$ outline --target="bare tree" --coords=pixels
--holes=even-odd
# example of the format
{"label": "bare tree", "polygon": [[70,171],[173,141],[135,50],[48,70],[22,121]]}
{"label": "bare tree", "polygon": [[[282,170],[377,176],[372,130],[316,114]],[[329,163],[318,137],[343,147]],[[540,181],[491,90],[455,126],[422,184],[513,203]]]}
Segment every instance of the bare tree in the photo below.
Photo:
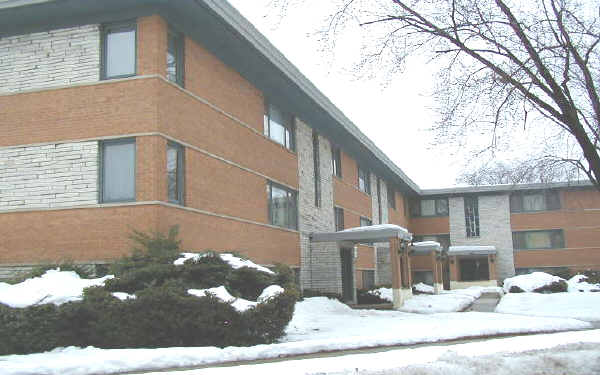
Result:
{"label": "bare tree", "polygon": [[511,185],[525,183],[545,183],[567,181],[577,181],[579,169],[570,163],[562,163],[560,162],[552,163],[545,160],[524,160],[507,162],[497,161],[493,161],[483,165],[473,170],[463,172],[457,179],[457,183],[464,183],[475,186],[503,184]]}
{"label": "bare tree", "polygon": [[[598,3],[592,0],[372,0],[342,0],[339,5],[339,11],[332,16],[328,31],[334,33],[347,22],[357,23],[374,36],[367,47],[366,62],[378,64],[380,68],[397,68],[409,54],[428,52],[442,67],[436,93],[442,117],[435,127],[438,141],[465,142],[466,136],[474,134],[487,139],[482,149],[497,150],[509,144],[514,127],[533,128],[541,127],[545,136],[537,143],[552,142],[552,147],[543,148],[537,159],[553,163],[567,163],[576,167],[600,189],[600,95],[600,9]],[[294,0],[273,0],[285,4]]]}

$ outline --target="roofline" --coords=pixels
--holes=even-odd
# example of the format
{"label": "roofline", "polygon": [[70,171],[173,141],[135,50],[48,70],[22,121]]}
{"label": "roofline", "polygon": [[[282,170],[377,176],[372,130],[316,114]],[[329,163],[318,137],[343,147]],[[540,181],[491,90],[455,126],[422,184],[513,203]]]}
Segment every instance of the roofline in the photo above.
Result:
{"label": "roofline", "polygon": [[499,185],[489,185],[475,186],[459,187],[436,189],[424,189],[419,193],[423,196],[446,195],[457,195],[483,193],[495,193],[510,192],[528,190],[538,190],[564,188],[587,188],[595,186],[590,181],[584,180],[577,181],[558,182],[548,183],[511,184]]}
{"label": "roofline", "polygon": [[0,10],[4,9],[33,5],[43,3],[53,2],[57,0],[0,0]]}
{"label": "roofline", "polygon": [[274,65],[281,71],[312,99],[333,117],[346,130],[357,139],[385,165],[417,193],[421,192],[419,186],[413,181],[392,161],[368,137],[307,78],[303,75],[297,67],[293,64],[261,33],[236,9],[228,1],[216,0],[200,0],[221,17],[248,41]]}

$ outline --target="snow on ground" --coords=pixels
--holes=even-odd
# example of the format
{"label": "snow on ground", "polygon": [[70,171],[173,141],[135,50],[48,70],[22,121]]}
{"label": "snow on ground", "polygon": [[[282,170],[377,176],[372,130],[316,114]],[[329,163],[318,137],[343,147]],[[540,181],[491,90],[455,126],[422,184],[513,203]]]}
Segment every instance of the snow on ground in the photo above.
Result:
{"label": "snow on ground", "polygon": [[14,308],[23,308],[29,306],[39,304],[52,303],[59,305],[68,302],[81,300],[83,291],[87,287],[104,285],[105,281],[115,276],[109,275],[101,278],[93,279],[81,279],[77,273],[73,271],[60,271],[60,268],[55,270],[48,270],[43,276],[28,279],[20,283],[12,285],[5,283],[0,283],[0,303],[5,304]]}
{"label": "snow on ground", "polygon": [[568,286],[568,292],[600,292],[600,284],[591,284],[586,281],[588,277],[584,275],[576,275],[567,280]]}
{"label": "snow on ground", "polygon": [[509,293],[511,287],[516,286],[526,292],[533,292],[534,290],[553,283],[563,280],[561,277],[555,276],[542,272],[534,272],[529,274],[516,276],[509,278],[505,279],[503,284],[505,293]]}
{"label": "snow on ground", "polygon": [[413,286],[413,288],[417,291],[422,293],[433,294],[434,292],[434,288],[431,286],[423,283],[419,283]]}
{"label": "snow on ground", "polygon": [[242,312],[258,305],[258,303],[265,302],[271,298],[285,291],[283,288],[277,285],[271,285],[263,290],[263,291],[256,302],[247,300],[242,298],[237,298],[231,295],[224,286],[207,289],[189,289],[187,293],[199,297],[203,297],[209,294],[211,294],[222,301],[229,303],[238,311]]}
{"label": "snow on ground", "polygon": [[561,317],[578,319],[588,321],[600,322],[600,293],[577,293],[553,293],[549,294],[533,293],[509,293],[502,298],[495,311],[501,313],[546,317]]}
{"label": "snow on ground", "polygon": [[[232,254],[228,253],[219,253],[221,259],[228,263],[232,268],[237,269],[244,267],[252,268],[270,274],[274,274],[274,272],[267,268],[256,264],[250,260],[244,259],[237,257]],[[193,259],[199,259],[207,255],[207,253],[181,253],[181,257],[174,261],[174,265],[183,265],[186,260]]]}
{"label": "snow on ground", "polygon": [[[483,293],[488,293],[493,292],[502,294],[502,288],[496,287],[479,287],[475,286],[469,288],[446,291],[441,291],[440,294],[416,295],[406,300],[400,311],[407,312],[428,314],[435,313],[455,312],[462,311],[472,304]],[[379,292],[381,298],[393,302],[392,288],[378,288],[371,292]],[[426,293],[433,293],[433,287],[425,284],[417,284],[415,288],[419,287],[425,290],[423,286],[428,287]]]}
{"label": "snow on ground", "polygon": [[[573,332],[495,339],[486,341],[442,346],[433,346],[360,354],[352,354],[341,356],[303,359],[232,367],[210,368],[167,373],[182,375],[228,374],[235,373],[250,375],[310,375],[352,375],[389,374],[420,375],[424,374],[441,375],[453,374],[468,375],[492,374],[501,375],[526,374],[598,374],[600,370],[600,330],[581,332]],[[162,372],[147,375],[162,375]]]}

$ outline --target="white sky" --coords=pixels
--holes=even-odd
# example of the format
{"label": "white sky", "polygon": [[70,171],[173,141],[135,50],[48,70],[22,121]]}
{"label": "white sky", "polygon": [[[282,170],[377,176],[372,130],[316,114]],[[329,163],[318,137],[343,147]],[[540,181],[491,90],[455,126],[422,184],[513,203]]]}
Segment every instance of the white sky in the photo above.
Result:
{"label": "white sky", "polygon": [[416,58],[409,61],[403,73],[395,74],[386,84],[382,79],[360,78],[353,72],[360,59],[360,31],[351,30],[338,40],[335,53],[324,51],[316,33],[322,28],[331,11],[331,3],[320,0],[305,0],[303,7],[294,7],[282,20],[280,12],[271,6],[271,0],[228,0],[233,5],[327,96],[384,152],[414,181],[422,188],[435,188],[453,186],[464,162],[459,157],[450,155],[450,150],[432,146],[433,134],[426,129],[433,125],[436,114],[431,94],[434,88],[433,80],[435,68]]}

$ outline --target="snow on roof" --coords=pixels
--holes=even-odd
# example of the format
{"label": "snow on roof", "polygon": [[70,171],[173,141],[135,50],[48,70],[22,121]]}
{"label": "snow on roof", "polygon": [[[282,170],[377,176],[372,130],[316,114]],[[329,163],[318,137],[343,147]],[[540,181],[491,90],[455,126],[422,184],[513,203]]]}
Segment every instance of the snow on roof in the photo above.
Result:
{"label": "snow on roof", "polygon": [[365,226],[350,228],[338,232],[328,233],[311,233],[311,242],[333,242],[344,241],[356,243],[363,242],[387,242],[391,238],[398,238],[407,241],[411,240],[412,236],[407,229],[397,225],[391,224],[381,224],[377,225]]}
{"label": "snow on roof", "polygon": [[393,224],[378,224],[380,225],[363,226],[345,229],[341,232],[365,232],[369,231],[390,230],[396,230],[400,232],[408,234],[409,233],[407,229],[397,225]]}
{"label": "snow on roof", "polygon": [[411,246],[412,246],[412,249],[413,253],[420,254],[426,254],[431,252],[432,251],[441,252],[442,249],[440,243],[439,243],[435,241],[422,241],[420,242],[413,242]]}
{"label": "snow on roof", "polygon": [[495,246],[488,246],[468,245],[463,246],[450,246],[448,250],[448,255],[481,255],[496,254],[496,250]]}

